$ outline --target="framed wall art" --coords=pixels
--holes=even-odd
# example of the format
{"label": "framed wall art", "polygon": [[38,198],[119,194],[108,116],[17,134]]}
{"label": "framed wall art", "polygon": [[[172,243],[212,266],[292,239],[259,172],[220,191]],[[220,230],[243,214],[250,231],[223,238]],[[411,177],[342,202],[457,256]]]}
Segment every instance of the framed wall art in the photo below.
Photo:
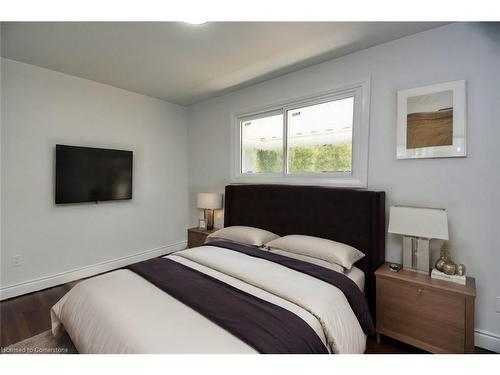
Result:
{"label": "framed wall art", "polygon": [[435,158],[450,157],[466,157],[466,82],[462,80],[397,91],[397,159]]}

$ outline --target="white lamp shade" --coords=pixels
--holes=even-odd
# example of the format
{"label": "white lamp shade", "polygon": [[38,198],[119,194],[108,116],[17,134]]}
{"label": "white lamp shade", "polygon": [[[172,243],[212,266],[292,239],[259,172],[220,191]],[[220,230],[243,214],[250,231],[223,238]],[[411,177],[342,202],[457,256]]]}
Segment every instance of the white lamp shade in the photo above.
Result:
{"label": "white lamp shade", "polygon": [[388,232],[398,234],[417,237],[448,240],[449,238],[447,216],[445,209],[420,208],[416,207],[396,206],[390,207],[390,215]]}
{"label": "white lamp shade", "polygon": [[216,193],[199,193],[197,197],[197,206],[198,208],[207,209],[217,209],[222,207],[222,194]]}

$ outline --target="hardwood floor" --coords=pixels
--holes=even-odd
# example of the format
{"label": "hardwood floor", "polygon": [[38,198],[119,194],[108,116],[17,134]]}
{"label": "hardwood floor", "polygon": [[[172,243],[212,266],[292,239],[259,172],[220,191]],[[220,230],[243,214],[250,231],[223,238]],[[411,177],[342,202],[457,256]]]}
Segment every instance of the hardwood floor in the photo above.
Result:
{"label": "hardwood floor", "polygon": [[50,315],[50,308],[79,281],[65,284],[51,288],[21,296],[13,298],[0,302],[0,347],[5,347],[43,332],[51,328]]}
{"label": "hardwood floor", "polygon": [[[50,308],[65,294],[75,285],[81,280],[10,299],[0,302],[0,347],[5,347],[43,332],[51,328],[50,315]],[[366,354],[399,354],[426,353],[417,348],[399,342],[384,336],[379,344],[374,337],[368,337]],[[489,351],[476,347],[476,353],[490,353]]]}

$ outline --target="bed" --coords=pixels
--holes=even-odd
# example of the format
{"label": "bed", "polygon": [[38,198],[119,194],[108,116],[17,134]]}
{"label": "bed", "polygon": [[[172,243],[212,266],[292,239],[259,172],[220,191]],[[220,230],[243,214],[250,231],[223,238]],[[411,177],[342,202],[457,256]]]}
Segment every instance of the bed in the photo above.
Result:
{"label": "bed", "polygon": [[363,353],[366,345],[366,335],[370,333],[368,318],[374,318],[375,285],[374,272],[385,260],[385,194],[381,192],[308,186],[262,185],[228,185],[225,191],[225,209],[224,226],[246,226],[264,229],[280,235],[301,234],[337,241],[355,247],[365,255],[346,276],[256,249],[236,244],[216,242],[192,249],[187,249],[80,282],[51,309],[52,329],[55,336],[67,331],[79,353]]}

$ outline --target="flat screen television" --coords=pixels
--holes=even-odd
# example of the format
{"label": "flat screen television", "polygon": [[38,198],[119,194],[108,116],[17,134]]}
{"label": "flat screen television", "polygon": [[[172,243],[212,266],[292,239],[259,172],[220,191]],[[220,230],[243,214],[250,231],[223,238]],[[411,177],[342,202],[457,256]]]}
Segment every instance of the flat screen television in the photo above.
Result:
{"label": "flat screen television", "polygon": [[133,151],[128,151],[85,147],[62,145],[56,145],[55,198],[55,204],[91,202],[132,199],[132,179]]}

